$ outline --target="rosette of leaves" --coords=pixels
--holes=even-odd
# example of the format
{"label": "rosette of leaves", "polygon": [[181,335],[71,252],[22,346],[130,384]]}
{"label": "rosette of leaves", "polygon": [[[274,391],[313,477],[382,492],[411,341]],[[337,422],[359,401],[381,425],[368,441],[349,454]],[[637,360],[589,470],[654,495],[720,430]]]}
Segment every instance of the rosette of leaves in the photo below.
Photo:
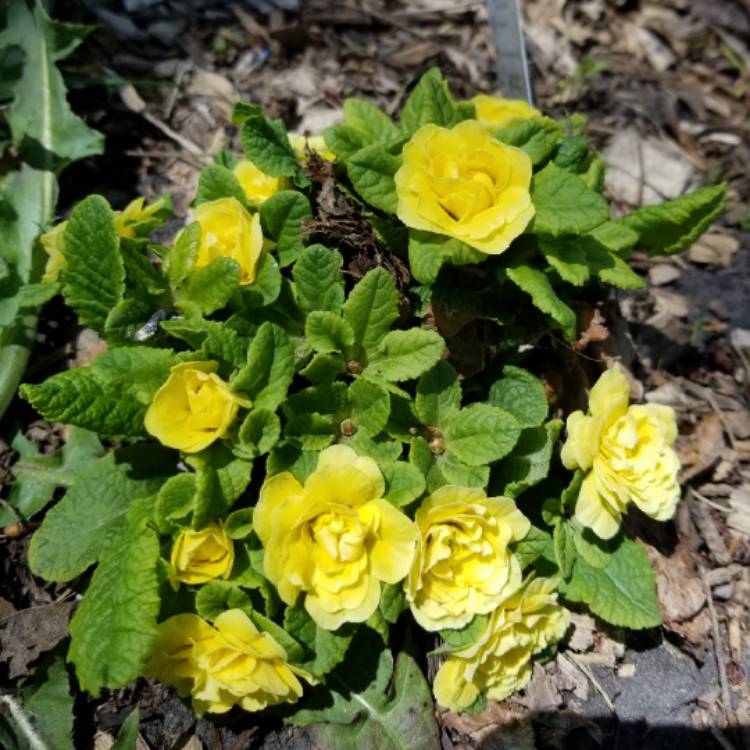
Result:
{"label": "rosette of leaves", "polygon": [[[660,624],[653,575],[642,546],[621,536],[604,544],[576,525],[571,514],[581,480],[563,469],[558,457],[561,420],[551,419],[544,384],[524,364],[518,343],[532,344],[544,331],[560,331],[569,341],[577,337],[575,299],[585,284],[641,284],[626,262],[634,246],[668,254],[686,248],[722,207],[721,185],[612,221],[602,191],[603,162],[586,141],[581,120],[534,119],[503,129],[494,136],[527,151],[535,167],[531,191],[537,215],[525,232],[500,256],[488,258],[455,240],[406,229],[396,219],[394,176],[404,143],[426,122],[448,127],[473,115],[472,104],[454,100],[437,71],[429,71],[411,92],[398,123],[360,99],[345,102],[343,123],[324,132],[336,160],[327,164],[314,154],[295,155],[282,122],[265,116],[256,105],[239,104],[234,112],[246,156],[268,175],[286,178],[288,186],[255,208],[248,204],[232,169],[234,157],[224,153],[200,177],[195,204],[230,197],[259,213],[264,236],[272,242],[253,283],[242,287],[233,260],[195,267],[201,227],[190,223],[168,247],[152,243],[146,234],[127,240],[116,235],[112,210],[103,198],[91,195],[74,209],[64,235],[66,263],[61,294],[83,323],[97,330],[109,346],[89,367],[66,371],[22,388],[22,395],[46,418],[94,433],[111,448],[102,457],[89,456],[33,538],[29,557],[35,573],[53,581],[74,581],[85,593],[71,626],[70,657],[82,687],[93,693],[125,684],[139,675],[149,655],[158,622],[177,612],[196,612],[210,621],[229,608],[241,608],[284,647],[290,660],[321,681],[286,717],[296,723],[313,722],[324,741],[342,746],[431,748],[435,731],[427,688],[408,648],[393,659],[389,630],[406,609],[399,585],[384,586],[380,608],[367,623],[330,632],[318,627],[301,606],[284,606],[263,572],[263,550],[253,530],[252,511],[264,478],[289,470],[301,483],[315,468],[319,451],[338,441],[375,460],[386,479],[386,499],[411,515],[426,494],[445,484],[484,488],[489,494],[513,497],[534,525],[515,551],[527,572],[560,576],[562,596],[616,625],[642,629]],[[216,361],[219,376],[252,402],[224,437],[198,453],[183,455],[150,442],[144,427],[144,413],[175,363]],[[167,583],[167,560],[173,539],[182,527],[202,528],[219,519],[235,542],[236,559],[229,578],[174,592]],[[490,325],[496,354],[468,372],[445,344],[447,313]],[[329,225],[331,197],[370,232],[367,258],[352,258],[350,238],[318,230]],[[442,633],[448,649],[469,643],[483,624],[476,620],[461,631]],[[420,732],[406,731],[418,715]]]}

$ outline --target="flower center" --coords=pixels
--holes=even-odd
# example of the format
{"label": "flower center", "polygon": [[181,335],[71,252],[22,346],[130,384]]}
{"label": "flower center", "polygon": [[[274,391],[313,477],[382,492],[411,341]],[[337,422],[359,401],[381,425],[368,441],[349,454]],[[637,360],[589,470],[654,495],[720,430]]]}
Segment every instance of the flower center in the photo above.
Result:
{"label": "flower center", "polygon": [[367,535],[367,528],[355,517],[345,516],[334,511],[327,511],[317,516],[311,523],[311,533],[313,542],[323,548],[331,559],[341,562],[351,562],[360,556],[364,541]]}

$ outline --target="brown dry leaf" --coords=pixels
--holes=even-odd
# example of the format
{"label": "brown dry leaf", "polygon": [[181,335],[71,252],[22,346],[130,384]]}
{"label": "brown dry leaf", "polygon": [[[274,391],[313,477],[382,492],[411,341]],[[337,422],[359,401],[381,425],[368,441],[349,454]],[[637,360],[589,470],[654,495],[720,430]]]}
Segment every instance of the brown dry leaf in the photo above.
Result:
{"label": "brown dry leaf", "polygon": [[581,613],[571,613],[571,618],[572,632],[568,640],[568,647],[574,651],[581,653],[591,650],[594,646],[597,629],[595,620],[589,615]]}
{"label": "brown dry leaf", "polygon": [[604,317],[598,308],[590,308],[583,313],[581,317],[581,325],[582,331],[579,339],[571,345],[575,351],[583,351],[590,343],[601,342],[609,338],[610,333]]}
{"label": "brown dry leaf", "polygon": [[739,240],[733,236],[717,232],[711,232],[702,236],[688,251],[687,258],[694,263],[718,266],[728,268],[732,263],[733,258],[739,247]]}
{"label": "brown dry leaf", "polygon": [[554,710],[564,703],[555,680],[540,664],[535,663],[533,667],[533,674],[532,679],[525,689],[523,697],[516,697],[514,701],[525,706],[533,713],[539,713]]}
{"label": "brown dry leaf", "polygon": [[670,558],[663,556],[655,547],[647,546],[647,551],[656,573],[657,594],[666,628],[673,631],[675,623],[682,623],[696,616],[704,608],[706,601],[705,586],[695,570],[690,548],[685,543],[679,542]]}
{"label": "brown dry leaf", "polygon": [[725,566],[731,563],[732,557],[727,547],[718,525],[713,517],[711,509],[704,503],[698,501],[696,497],[691,497],[690,508],[692,517],[700,535],[710,552],[715,562],[720,565]]}
{"label": "brown dry leaf", "polygon": [[733,490],[729,497],[729,503],[731,511],[727,517],[727,525],[734,530],[749,537],[750,535],[750,485],[744,485]]}
{"label": "brown dry leaf", "polygon": [[10,679],[30,674],[29,665],[43,653],[52,649],[67,635],[70,617],[74,606],[74,602],[59,602],[51,604],[37,606],[14,612],[0,621],[0,661],[8,664],[9,675]]}
{"label": "brown dry leaf", "polygon": [[726,448],[723,433],[723,428],[718,414],[712,412],[703,416],[693,434],[687,438],[678,440],[677,450],[682,466],[680,477],[680,482],[684,484],[694,477],[700,474],[718,462]]}
{"label": "brown dry leaf", "polygon": [[446,712],[439,717],[442,724],[459,733],[470,737],[485,750],[535,750],[534,733],[529,717],[529,710],[514,702],[505,701],[501,703],[490,701],[481,712],[473,716]]}
{"label": "brown dry leaf", "polygon": [[654,286],[660,286],[668,284],[680,278],[682,272],[674,265],[667,263],[658,263],[650,268],[648,272],[649,282]]}

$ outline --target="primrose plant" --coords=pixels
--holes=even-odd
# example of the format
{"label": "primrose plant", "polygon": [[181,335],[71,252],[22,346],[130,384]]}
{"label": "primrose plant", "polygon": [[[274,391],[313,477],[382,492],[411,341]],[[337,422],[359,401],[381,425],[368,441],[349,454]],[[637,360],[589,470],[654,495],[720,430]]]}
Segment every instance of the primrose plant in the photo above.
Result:
{"label": "primrose plant", "polygon": [[585,137],[583,117],[556,121],[522,103],[485,96],[456,102],[437,69],[428,71],[406,100],[398,123],[360,98],[345,101],[342,121],[316,138],[297,138],[253,104],[238,103],[233,114],[245,155],[223,152],[201,173],[189,222],[167,247],[150,240],[150,232],[172,213],[169,200],[137,201],[115,212],[101,196],[89,196],[41,240],[49,255],[45,280],[108,346],[92,363],[22,387],[21,393],[45,419],[72,425],[71,443],[95,444],[62,498],[47,513],[30,546],[30,567],[48,581],[68,581],[84,594],[71,624],[69,654],[81,688],[95,695],[145,675],[172,685],[201,714],[275,707],[292,724],[314,723],[323,742],[349,748],[387,723],[405,736],[435,735],[430,689],[419,665],[428,650],[437,670],[431,687],[438,704],[453,710],[478,710],[486,699],[503,700],[529,682],[534,658],[549,658],[567,633],[570,607],[585,608],[614,626],[639,629],[661,624],[653,574],[644,547],[627,537],[621,524],[631,505],[660,522],[670,518],[680,497],[674,413],[663,405],[631,405],[626,372],[616,365],[602,374],[586,398],[581,373],[575,390],[553,375],[569,366],[585,336],[585,316],[612,286],[630,289],[643,285],[627,261],[634,248],[669,255],[686,249],[723,209],[724,186],[712,186],[614,220],[602,192],[605,164]]}

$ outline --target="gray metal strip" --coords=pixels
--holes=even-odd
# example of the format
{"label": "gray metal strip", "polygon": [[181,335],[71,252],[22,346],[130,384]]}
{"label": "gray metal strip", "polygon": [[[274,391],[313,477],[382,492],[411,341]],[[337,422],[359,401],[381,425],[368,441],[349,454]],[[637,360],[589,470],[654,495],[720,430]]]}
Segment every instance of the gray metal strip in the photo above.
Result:
{"label": "gray metal strip", "polygon": [[533,98],[522,28],[522,22],[518,0],[487,0],[488,7],[495,44],[498,86],[502,95],[508,98],[524,99],[533,105]]}

